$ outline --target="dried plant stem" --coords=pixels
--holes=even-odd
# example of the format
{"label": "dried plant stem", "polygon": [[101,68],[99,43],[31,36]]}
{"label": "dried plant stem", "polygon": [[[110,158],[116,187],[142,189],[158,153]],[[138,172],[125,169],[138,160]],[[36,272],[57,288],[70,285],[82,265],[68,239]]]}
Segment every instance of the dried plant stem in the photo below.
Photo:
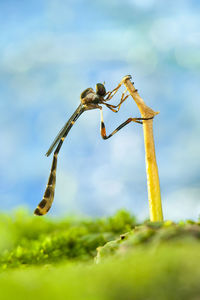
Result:
{"label": "dried plant stem", "polygon": [[[147,176],[147,180],[148,194],[150,214],[150,221],[163,221],[163,217],[162,208],[160,188],[158,170],[156,159],[153,132],[153,119],[149,120],[144,120],[143,123],[144,140],[145,148],[146,170]],[[155,112],[149,107],[145,103],[138,93],[130,79],[130,76],[126,76],[122,79],[121,84],[124,84],[130,94],[136,103],[140,111],[142,118],[148,118],[153,117],[160,112]]]}

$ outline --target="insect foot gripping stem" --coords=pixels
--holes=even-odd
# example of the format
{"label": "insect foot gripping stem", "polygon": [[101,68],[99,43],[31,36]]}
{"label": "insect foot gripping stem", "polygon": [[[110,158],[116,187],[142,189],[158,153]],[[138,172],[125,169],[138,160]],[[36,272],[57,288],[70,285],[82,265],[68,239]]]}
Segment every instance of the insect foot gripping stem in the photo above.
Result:
{"label": "insect foot gripping stem", "polygon": [[52,203],[54,199],[55,187],[56,181],[56,177],[57,159],[57,153],[54,153],[54,155],[51,170],[50,174],[46,188],[42,201],[40,202],[34,212],[34,214],[40,216],[44,215],[50,210]]}

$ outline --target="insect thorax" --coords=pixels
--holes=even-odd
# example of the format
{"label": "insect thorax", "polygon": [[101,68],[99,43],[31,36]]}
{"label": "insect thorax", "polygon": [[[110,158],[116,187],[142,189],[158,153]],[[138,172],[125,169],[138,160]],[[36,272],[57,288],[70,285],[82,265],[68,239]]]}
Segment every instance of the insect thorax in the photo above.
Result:
{"label": "insect thorax", "polygon": [[89,88],[85,90],[81,93],[80,99],[82,104],[88,104],[92,103],[96,104],[99,103],[100,99],[100,96],[96,94],[92,88]]}

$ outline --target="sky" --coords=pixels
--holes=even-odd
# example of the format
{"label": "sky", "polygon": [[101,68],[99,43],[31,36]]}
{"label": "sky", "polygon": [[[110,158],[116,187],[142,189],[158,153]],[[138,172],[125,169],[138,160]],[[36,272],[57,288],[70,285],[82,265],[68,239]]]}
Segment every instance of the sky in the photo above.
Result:
{"label": "sky", "polygon": [[[47,158],[45,154],[56,135],[78,106],[81,92],[88,87],[95,88],[96,82],[104,82],[107,90],[115,88],[124,75],[131,74],[141,96],[149,106],[160,113],[154,120],[154,132],[164,214],[165,219],[179,220],[188,218],[197,219],[200,214],[200,141],[199,137],[200,127],[199,114],[200,108],[199,93],[200,71],[200,2],[196,0],[161,1],[151,0],[99,0],[93,1],[85,0],[39,0],[29,1],[4,0],[0,2],[0,96],[0,133],[1,137],[0,158],[1,179],[0,184],[0,211],[12,211],[20,207],[27,207],[31,213],[42,199],[51,166],[52,156]],[[49,215],[58,216],[73,214],[95,216],[102,216],[112,214],[119,209],[128,209],[141,220],[149,217],[142,125],[131,123],[109,140],[102,140],[100,134],[100,118],[99,111],[87,111],[79,118],[67,137],[59,154],[55,200]],[[129,97],[117,114],[104,107],[104,116],[107,133],[112,131],[127,118],[140,116],[134,101]],[[122,90],[112,99],[111,104],[118,103],[121,97]]]}

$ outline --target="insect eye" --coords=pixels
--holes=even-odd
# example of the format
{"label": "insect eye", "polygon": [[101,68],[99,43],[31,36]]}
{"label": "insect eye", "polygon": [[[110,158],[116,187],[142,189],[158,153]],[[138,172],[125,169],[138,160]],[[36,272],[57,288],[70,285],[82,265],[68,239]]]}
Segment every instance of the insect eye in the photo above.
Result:
{"label": "insect eye", "polygon": [[96,93],[101,96],[105,96],[106,94],[106,90],[104,85],[100,83],[97,83],[96,86]]}

